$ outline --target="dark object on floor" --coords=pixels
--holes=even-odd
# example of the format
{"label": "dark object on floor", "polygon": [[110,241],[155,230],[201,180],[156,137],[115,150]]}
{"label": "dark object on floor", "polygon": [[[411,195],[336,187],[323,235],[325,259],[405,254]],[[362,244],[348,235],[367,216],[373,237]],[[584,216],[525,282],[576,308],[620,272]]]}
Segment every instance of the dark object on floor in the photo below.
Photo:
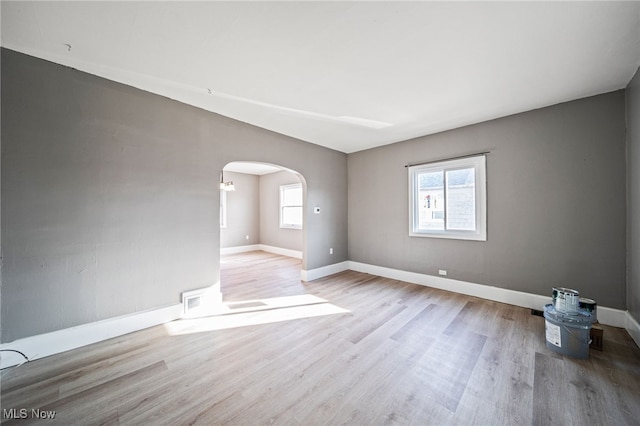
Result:
{"label": "dark object on floor", "polygon": [[589,348],[594,349],[601,351],[603,350],[603,328],[598,325],[593,325],[590,331],[590,336],[591,342]]}

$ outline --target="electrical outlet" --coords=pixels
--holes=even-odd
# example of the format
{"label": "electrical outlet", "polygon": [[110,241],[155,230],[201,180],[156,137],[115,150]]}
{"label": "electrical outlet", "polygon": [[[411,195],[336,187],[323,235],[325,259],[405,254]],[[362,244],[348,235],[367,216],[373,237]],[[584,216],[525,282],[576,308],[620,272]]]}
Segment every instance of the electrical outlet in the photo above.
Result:
{"label": "electrical outlet", "polygon": [[442,270],[442,269],[438,271],[439,275],[443,276],[447,276],[447,272],[446,270]]}
{"label": "electrical outlet", "polygon": [[245,238],[247,240],[249,240],[249,235],[246,235]]}
{"label": "electrical outlet", "polygon": [[329,254],[333,254],[333,248],[330,248],[329,250]]}

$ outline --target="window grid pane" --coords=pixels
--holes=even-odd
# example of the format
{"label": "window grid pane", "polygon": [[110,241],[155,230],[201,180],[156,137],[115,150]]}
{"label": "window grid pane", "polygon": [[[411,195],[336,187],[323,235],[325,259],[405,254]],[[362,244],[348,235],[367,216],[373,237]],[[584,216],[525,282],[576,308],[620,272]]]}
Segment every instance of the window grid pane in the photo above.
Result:
{"label": "window grid pane", "polygon": [[476,231],[476,211],[475,207],[476,203],[475,194],[475,168],[464,168],[466,169],[450,170],[446,170],[446,229],[455,230]]}
{"label": "window grid pane", "polygon": [[422,230],[444,230],[444,210],[445,206],[444,199],[444,175],[442,171],[434,171],[436,172],[418,173],[418,200],[420,201],[418,205],[418,228]]}
{"label": "window grid pane", "polygon": [[301,207],[302,203],[302,188],[285,188],[283,195],[283,205],[288,206],[296,205]]}
{"label": "window grid pane", "polygon": [[301,229],[303,222],[303,193],[301,184],[295,184],[291,185],[284,185],[280,187],[281,198],[280,207],[280,226],[284,228],[290,228]]}
{"label": "window grid pane", "polygon": [[282,211],[282,221],[283,225],[288,226],[302,226],[302,207],[298,206],[283,206]]}

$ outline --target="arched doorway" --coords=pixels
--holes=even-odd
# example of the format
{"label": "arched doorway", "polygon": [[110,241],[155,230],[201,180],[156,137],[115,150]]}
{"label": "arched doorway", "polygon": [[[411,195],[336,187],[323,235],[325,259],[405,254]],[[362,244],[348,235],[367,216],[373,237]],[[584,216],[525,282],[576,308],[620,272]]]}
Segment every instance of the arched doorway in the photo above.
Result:
{"label": "arched doorway", "polygon": [[223,169],[221,175],[220,206],[220,258],[221,290],[224,300],[245,300],[249,292],[254,297],[271,297],[286,296],[303,291],[300,276],[305,250],[305,221],[306,181],[300,173],[278,165],[246,161],[228,163]]}

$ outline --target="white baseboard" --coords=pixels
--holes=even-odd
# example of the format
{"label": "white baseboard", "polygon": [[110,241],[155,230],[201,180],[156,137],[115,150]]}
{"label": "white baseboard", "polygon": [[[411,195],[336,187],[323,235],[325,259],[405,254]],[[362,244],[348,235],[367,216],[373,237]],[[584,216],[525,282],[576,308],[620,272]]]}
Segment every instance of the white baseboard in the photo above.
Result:
{"label": "white baseboard", "polygon": [[267,252],[295,258],[302,259],[303,255],[302,251],[293,250],[289,249],[282,248],[261,244],[259,245],[261,250]]}
{"label": "white baseboard", "polygon": [[252,251],[257,251],[261,250],[260,246],[259,244],[256,244],[252,245],[248,245],[231,247],[223,248],[220,249],[220,254],[222,255],[229,254],[233,254]]}
{"label": "white baseboard", "polygon": [[349,266],[349,261],[346,261],[334,264],[333,264],[310,270],[301,270],[301,280],[305,282],[312,281],[321,278],[350,269]]}
{"label": "white baseboard", "polygon": [[627,328],[627,321],[628,311],[625,311],[613,308],[610,308],[602,306],[597,306],[597,316],[598,322],[603,324],[621,328]]}
{"label": "white baseboard", "polygon": [[[25,354],[29,360],[34,360],[126,334],[174,320],[180,318],[183,311],[182,303],[165,307],[108,319],[20,339],[0,345],[0,349],[17,350]],[[25,359],[16,352],[1,352],[0,363],[1,369],[23,363]]]}
{"label": "white baseboard", "polygon": [[263,251],[281,255],[295,258],[302,259],[303,255],[302,251],[292,250],[268,245],[260,244],[256,244],[250,245],[222,248],[220,250],[221,255],[229,254],[233,254],[252,251]]}
{"label": "white baseboard", "polygon": [[629,333],[632,338],[640,348],[640,325],[631,315],[627,310],[626,315],[626,326],[624,327]]}
{"label": "white baseboard", "polygon": [[[468,295],[490,300],[542,311],[545,305],[551,302],[551,296],[545,296],[457,280],[424,274],[405,271],[351,261],[348,261],[348,269],[361,272],[440,289]],[[598,306],[597,311],[598,321],[604,324],[628,329],[629,318],[633,320],[627,312],[622,310]]]}

